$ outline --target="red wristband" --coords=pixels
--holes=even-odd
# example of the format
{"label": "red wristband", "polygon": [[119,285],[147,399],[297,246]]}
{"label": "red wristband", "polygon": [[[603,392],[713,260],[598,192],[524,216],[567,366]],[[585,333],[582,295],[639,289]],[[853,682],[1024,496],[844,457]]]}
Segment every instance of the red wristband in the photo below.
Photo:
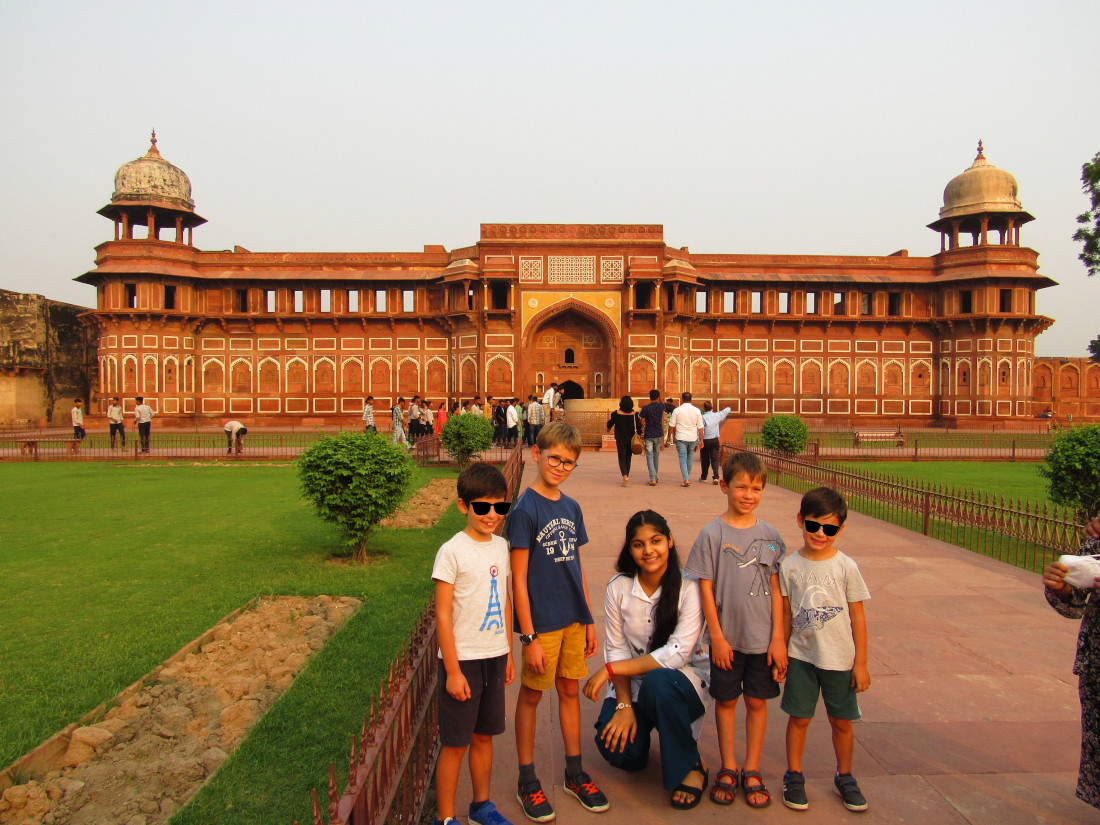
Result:
{"label": "red wristband", "polygon": [[610,662],[604,664],[609,676],[612,679],[614,679],[615,675]]}

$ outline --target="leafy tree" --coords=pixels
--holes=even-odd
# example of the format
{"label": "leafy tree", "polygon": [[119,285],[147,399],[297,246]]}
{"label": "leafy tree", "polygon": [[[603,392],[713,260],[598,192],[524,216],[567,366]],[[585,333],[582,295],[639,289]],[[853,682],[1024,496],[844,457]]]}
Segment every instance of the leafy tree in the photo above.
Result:
{"label": "leafy tree", "polygon": [[1077,222],[1081,225],[1073,235],[1073,239],[1082,242],[1083,248],[1079,257],[1086,267],[1090,276],[1100,273],[1100,153],[1096,153],[1090,162],[1085,163],[1082,168],[1082,187],[1090,202],[1090,209],[1077,217]]}
{"label": "leafy tree", "polygon": [[783,451],[793,454],[801,453],[808,441],[808,427],[800,417],[792,415],[774,415],[766,419],[761,429],[761,433],[764,446],[769,449]]}
{"label": "leafy tree", "polygon": [[1088,344],[1088,349],[1092,362],[1100,362],[1100,336],[1097,337]]}
{"label": "leafy tree", "polygon": [[343,432],[333,437],[326,437],[302,453],[297,461],[298,476],[304,496],[313,503],[322,519],[335,523],[344,533],[345,545],[353,550],[353,558],[356,563],[363,563],[367,560],[366,546],[369,533],[380,521],[393,513],[405,496],[413,471],[412,465],[404,449],[389,442],[385,437],[375,433]]}
{"label": "leafy tree", "polygon": [[442,429],[440,436],[443,444],[461,468],[465,468],[473,456],[492,446],[494,430],[492,423],[481,415],[467,414],[460,414],[450,417]]}
{"label": "leafy tree", "polygon": [[1045,457],[1046,465],[1039,467],[1039,472],[1048,482],[1051,500],[1058,504],[1075,507],[1087,517],[1095,516],[1100,510],[1100,425],[1091,424],[1061,431],[1052,443]]}

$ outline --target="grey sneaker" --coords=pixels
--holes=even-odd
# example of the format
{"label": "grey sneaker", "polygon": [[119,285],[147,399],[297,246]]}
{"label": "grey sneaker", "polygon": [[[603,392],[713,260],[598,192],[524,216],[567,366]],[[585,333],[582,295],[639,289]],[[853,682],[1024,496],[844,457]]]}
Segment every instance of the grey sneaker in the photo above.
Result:
{"label": "grey sneaker", "polygon": [[805,790],[805,779],[802,772],[787,770],[783,778],[783,801],[786,806],[795,810],[805,810],[809,808],[808,800]]}
{"label": "grey sneaker", "polygon": [[867,811],[868,803],[861,792],[857,781],[851,773],[846,774],[836,774],[834,778],[834,788],[837,794],[842,798],[844,805],[848,810],[856,812]]}

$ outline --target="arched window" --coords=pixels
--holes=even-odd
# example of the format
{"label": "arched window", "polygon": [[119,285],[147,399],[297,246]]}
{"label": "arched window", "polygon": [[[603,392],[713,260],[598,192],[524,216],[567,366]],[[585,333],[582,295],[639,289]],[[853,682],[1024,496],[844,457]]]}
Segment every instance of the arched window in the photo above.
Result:
{"label": "arched window", "polygon": [[569,364],[575,363],[575,354],[573,348],[566,348],[564,354],[564,363]]}

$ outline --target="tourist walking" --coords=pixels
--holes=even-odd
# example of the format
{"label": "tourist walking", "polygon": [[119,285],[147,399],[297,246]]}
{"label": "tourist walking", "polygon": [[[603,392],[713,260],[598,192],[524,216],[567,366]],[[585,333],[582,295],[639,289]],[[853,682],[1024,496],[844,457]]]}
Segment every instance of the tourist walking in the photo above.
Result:
{"label": "tourist walking", "polygon": [[78,398],[74,400],[74,405],[71,410],[71,421],[74,433],[73,438],[78,441],[83,440],[86,436],[86,432],[83,426],[84,421],[83,412],[83,400]]}
{"label": "tourist walking", "polygon": [[691,404],[692,396],[690,392],[684,392],[681,397],[683,403],[674,410],[669,420],[668,434],[665,443],[667,447],[669,439],[675,439],[675,444],[679,459],[683,487],[689,487],[691,482],[691,473],[693,454],[698,448],[703,435],[703,420],[698,408]]}
{"label": "tourist walking", "polygon": [[138,395],[135,399],[137,403],[134,410],[135,420],[137,426],[142,453],[150,453],[151,421],[155,414],[152,408],[144,402],[144,398]]}
{"label": "tourist walking", "polygon": [[364,423],[364,432],[370,432],[377,433],[374,417],[375,413],[373,405],[373,396],[368,396],[365,403],[362,415],[362,419]]}
{"label": "tourist walking", "polygon": [[525,439],[528,446],[535,446],[539,433],[546,420],[546,410],[540,400],[533,395],[528,395],[528,402],[525,415],[526,415]]}
{"label": "tourist walking", "polygon": [[659,456],[664,430],[665,405],[660,399],[660,392],[656,389],[652,389],[649,393],[650,402],[641,408],[640,413],[644,426],[643,439],[649,477],[648,486],[655,486],[658,482]]}
{"label": "tourist walking", "polygon": [[436,412],[433,424],[433,431],[436,436],[441,435],[442,430],[448,419],[450,414],[448,411],[446,399],[440,402]]}
{"label": "tourist walking", "polygon": [[719,430],[721,424],[730,413],[732,408],[727,407],[720,411],[714,411],[710,401],[704,401],[702,418],[704,423],[703,430],[701,455],[701,470],[700,483],[706,483],[708,473],[708,464],[713,476],[713,484],[719,484],[720,467],[719,463],[720,445]]}
{"label": "tourist walking", "polygon": [[123,410],[119,397],[112,397],[107,408],[107,416],[109,425],[111,449],[115,449],[116,445],[116,437],[121,437],[121,447],[126,447],[126,440],[123,416]]}
{"label": "tourist walking", "polygon": [[410,446],[406,435],[404,414],[407,404],[406,399],[399,397],[398,402],[391,408],[392,424],[393,428],[392,443],[395,444],[401,443],[406,447]]}
{"label": "tourist walking", "polygon": [[621,398],[619,408],[611,413],[606,426],[608,430],[613,429],[617,452],[619,469],[622,476],[622,486],[629,486],[629,476],[632,456],[631,443],[634,435],[642,433],[642,424],[639,416],[635,413],[633,400],[629,395],[625,395]]}

